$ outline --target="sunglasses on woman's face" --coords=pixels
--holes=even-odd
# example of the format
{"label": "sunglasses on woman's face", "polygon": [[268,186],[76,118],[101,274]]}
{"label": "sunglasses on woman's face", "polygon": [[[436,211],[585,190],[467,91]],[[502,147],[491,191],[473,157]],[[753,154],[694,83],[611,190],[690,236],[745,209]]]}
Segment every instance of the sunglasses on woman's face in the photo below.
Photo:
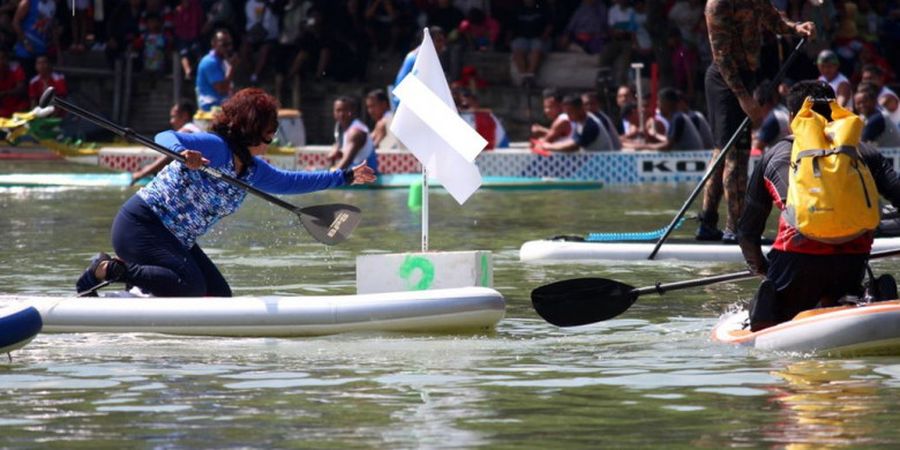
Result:
{"label": "sunglasses on woman's face", "polygon": [[262,139],[262,143],[266,144],[267,145],[271,144],[274,140],[275,136],[277,132],[277,126],[276,128],[265,134],[263,138]]}

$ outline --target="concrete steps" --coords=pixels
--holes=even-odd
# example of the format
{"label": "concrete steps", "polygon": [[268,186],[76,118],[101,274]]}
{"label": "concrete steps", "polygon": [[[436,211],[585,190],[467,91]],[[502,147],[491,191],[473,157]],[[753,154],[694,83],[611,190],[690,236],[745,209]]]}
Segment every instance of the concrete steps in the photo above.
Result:
{"label": "concrete steps", "polygon": [[[476,68],[480,77],[487,81],[488,87],[477,92],[481,105],[494,111],[503,123],[513,141],[527,140],[531,123],[544,122],[541,104],[541,89],[550,86],[576,91],[589,89],[595,86],[598,64],[596,56],[574,53],[550,53],[538,74],[535,87],[529,90],[514,84],[515,74],[511,74],[509,53],[494,52],[466,52],[462,58],[462,63]],[[385,88],[393,82],[404,55],[395,54],[371,58],[365,83],[341,83],[325,80],[303,80],[301,84],[301,109],[306,130],[308,144],[331,144],[333,140],[332,102],[339,95],[354,95],[362,101],[368,91],[375,88]],[[132,85],[132,93],[127,113],[127,124],[140,133],[150,136],[168,128],[168,113],[173,101],[171,75],[152,75],[136,73]],[[87,52],[78,54],[64,53],[62,70],[70,80],[71,91],[79,89],[94,97],[104,110],[111,110],[112,98],[101,86],[112,86],[112,70],[103,52]],[[274,77],[268,72],[260,87],[270,92],[275,93]],[[292,105],[290,87],[283,91],[283,102],[287,107]],[[185,94],[192,95],[192,86],[184,86]]]}
{"label": "concrete steps", "polygon": [[132,86],[132,94],[129,105],[127,120],[127,124],[137,132],[150,137],[159,132],[170,128],[168,121],[169,112],[173,103],[172,89],[172,81],[170,76],[163,76],[143,74],[136,74]]}

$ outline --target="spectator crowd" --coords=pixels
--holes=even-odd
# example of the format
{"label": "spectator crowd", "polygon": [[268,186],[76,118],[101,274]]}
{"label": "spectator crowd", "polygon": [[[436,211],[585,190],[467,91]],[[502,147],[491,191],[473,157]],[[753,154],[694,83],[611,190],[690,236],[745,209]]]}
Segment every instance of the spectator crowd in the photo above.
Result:
{"label": "spectator crowd", "polygon": [[[542,96],[547,122],[531,126],[531,146],[537,151],[709,148],[708,127],[703,118],[703,72],[711,60],[703,0],[110,0],[7,0],[0,2],[0,117],[31,108],[44,87],[51,85],[65,93],[65,77],[52,69],[85,52],[103,52],[111,64],[119,58],[133,58],[135,70],[152,74],[177,73],[196,87],[197,107],[207,111],[240,87],[266,83],[279,93],[284,83],[302,79],[365,83],[371,61],[404,56],[419,43],[417,35],[424,26],[441,35],[440,55],[463,117],[484,135],[492,147],[503,148],[510,143],[501,119],[477,100],[486,83],[474,69],[463,64],[466,52],[507,53],[513,81],[529,90],[542,85],[540,72],[572,68],[543,67],[549,52],[574,52],[591,55],[608,76],[593,91],[572,93],[549,90]],[[891,140],[900,118],[897,96],[891,88],[900,70],[900,0],[772,0],[789,19],[814,21],[819,38],[804,47],[781,89],[793,81],[819,77],[833,86],[840,99],[872,123],[868,137],[887,145],[900,145]],[[756,92],[758,102],[770,111],[753,144],[761,149],[777,140],[787,129],[777,86]],[[344,102],[357,107],[367,106],[369,125],[380,141],[396,145],[385,130],[390,118],[391,99],[384,91],[374,92],[366,98]],[[796,43],[788,38],[766,36],[762,55],[763,79],[772,76]],[[658,66],[659,89],[637,98],[637,84],[650,91],[645,79],[635,79],[631,63]]]}

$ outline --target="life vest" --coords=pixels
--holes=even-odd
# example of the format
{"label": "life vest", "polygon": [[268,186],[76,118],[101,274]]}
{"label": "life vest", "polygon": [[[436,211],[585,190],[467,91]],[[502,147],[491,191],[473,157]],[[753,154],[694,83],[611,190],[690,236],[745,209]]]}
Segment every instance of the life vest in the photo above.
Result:
{"label": "life vest", "polygon": [[807,97],[791,124],[794,135],[791,157],[786,205],[782,214],[786,222],[804,236],[817,241],[834,244],[847,242],[877,228],[879,221],[879,207],[875,182],[858,149],[863,126],[861,119],[840,106],[833,100],[829,102],[833,121],[829,123],[826,119],[812,110],[813,100]]}

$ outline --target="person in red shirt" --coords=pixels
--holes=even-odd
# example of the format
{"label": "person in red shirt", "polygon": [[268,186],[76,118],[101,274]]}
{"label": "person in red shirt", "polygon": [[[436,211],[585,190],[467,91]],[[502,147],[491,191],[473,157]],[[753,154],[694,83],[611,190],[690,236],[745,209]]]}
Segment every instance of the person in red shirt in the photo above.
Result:
{"label": "person in red shirt", "polygon": [[[762,253],[761,238],[773,206],[782,211],[786,208],[793,138],[785,138],[770,147],[754,168],[749,180],[744,206],[737,228],[740,247],[751,272],[764,278],[751,302],[750,313],[750,330],[757,331],[790,320],[800,312],[819,306],[837,306],[839,300],[847,295],[863,298],[862,283],[873,241],[873,232],[868,232],[850,241],[842,243],[825,243],[804,236],[782,216],[779,216],[777,236],[767,256]],[[864,163],[872,173],[879,194],[896,206],[900,204],[900,178],[894,170],[892,160],[883,156],[876,148],[860,142],[858,149]],[[835,91],[825,82],[809,80],[798,82],[792,86],[786,100],[792,120],[807,97],[835,100]],[[830,121],[830,107],[817,104],[812,109]],[[896,291],[896,286],[887,286],[879,279],[874,283],[882,293]]]}
{"label": "person in red shirt", "polygon": [[11,62],[9,51],[4,49],[0,49],[0,117],[10,118],[14,112],[20,112],[28,109],[28,102],[26,97],[25,84],[25,73],[21,66],[16,62]]}
{"label": "person in red shirt", "polygon": [[64,75],[54,72],[50,61],[47,56],[39,56],[36,60],[35,67],[37,74],[29,81],[28,90],[28,96],[32,107],[37,106],[41,96],[46,89],[50,87],[54,88],[55,95],[63,98],[67,96],[68,90],[66,81]]}

